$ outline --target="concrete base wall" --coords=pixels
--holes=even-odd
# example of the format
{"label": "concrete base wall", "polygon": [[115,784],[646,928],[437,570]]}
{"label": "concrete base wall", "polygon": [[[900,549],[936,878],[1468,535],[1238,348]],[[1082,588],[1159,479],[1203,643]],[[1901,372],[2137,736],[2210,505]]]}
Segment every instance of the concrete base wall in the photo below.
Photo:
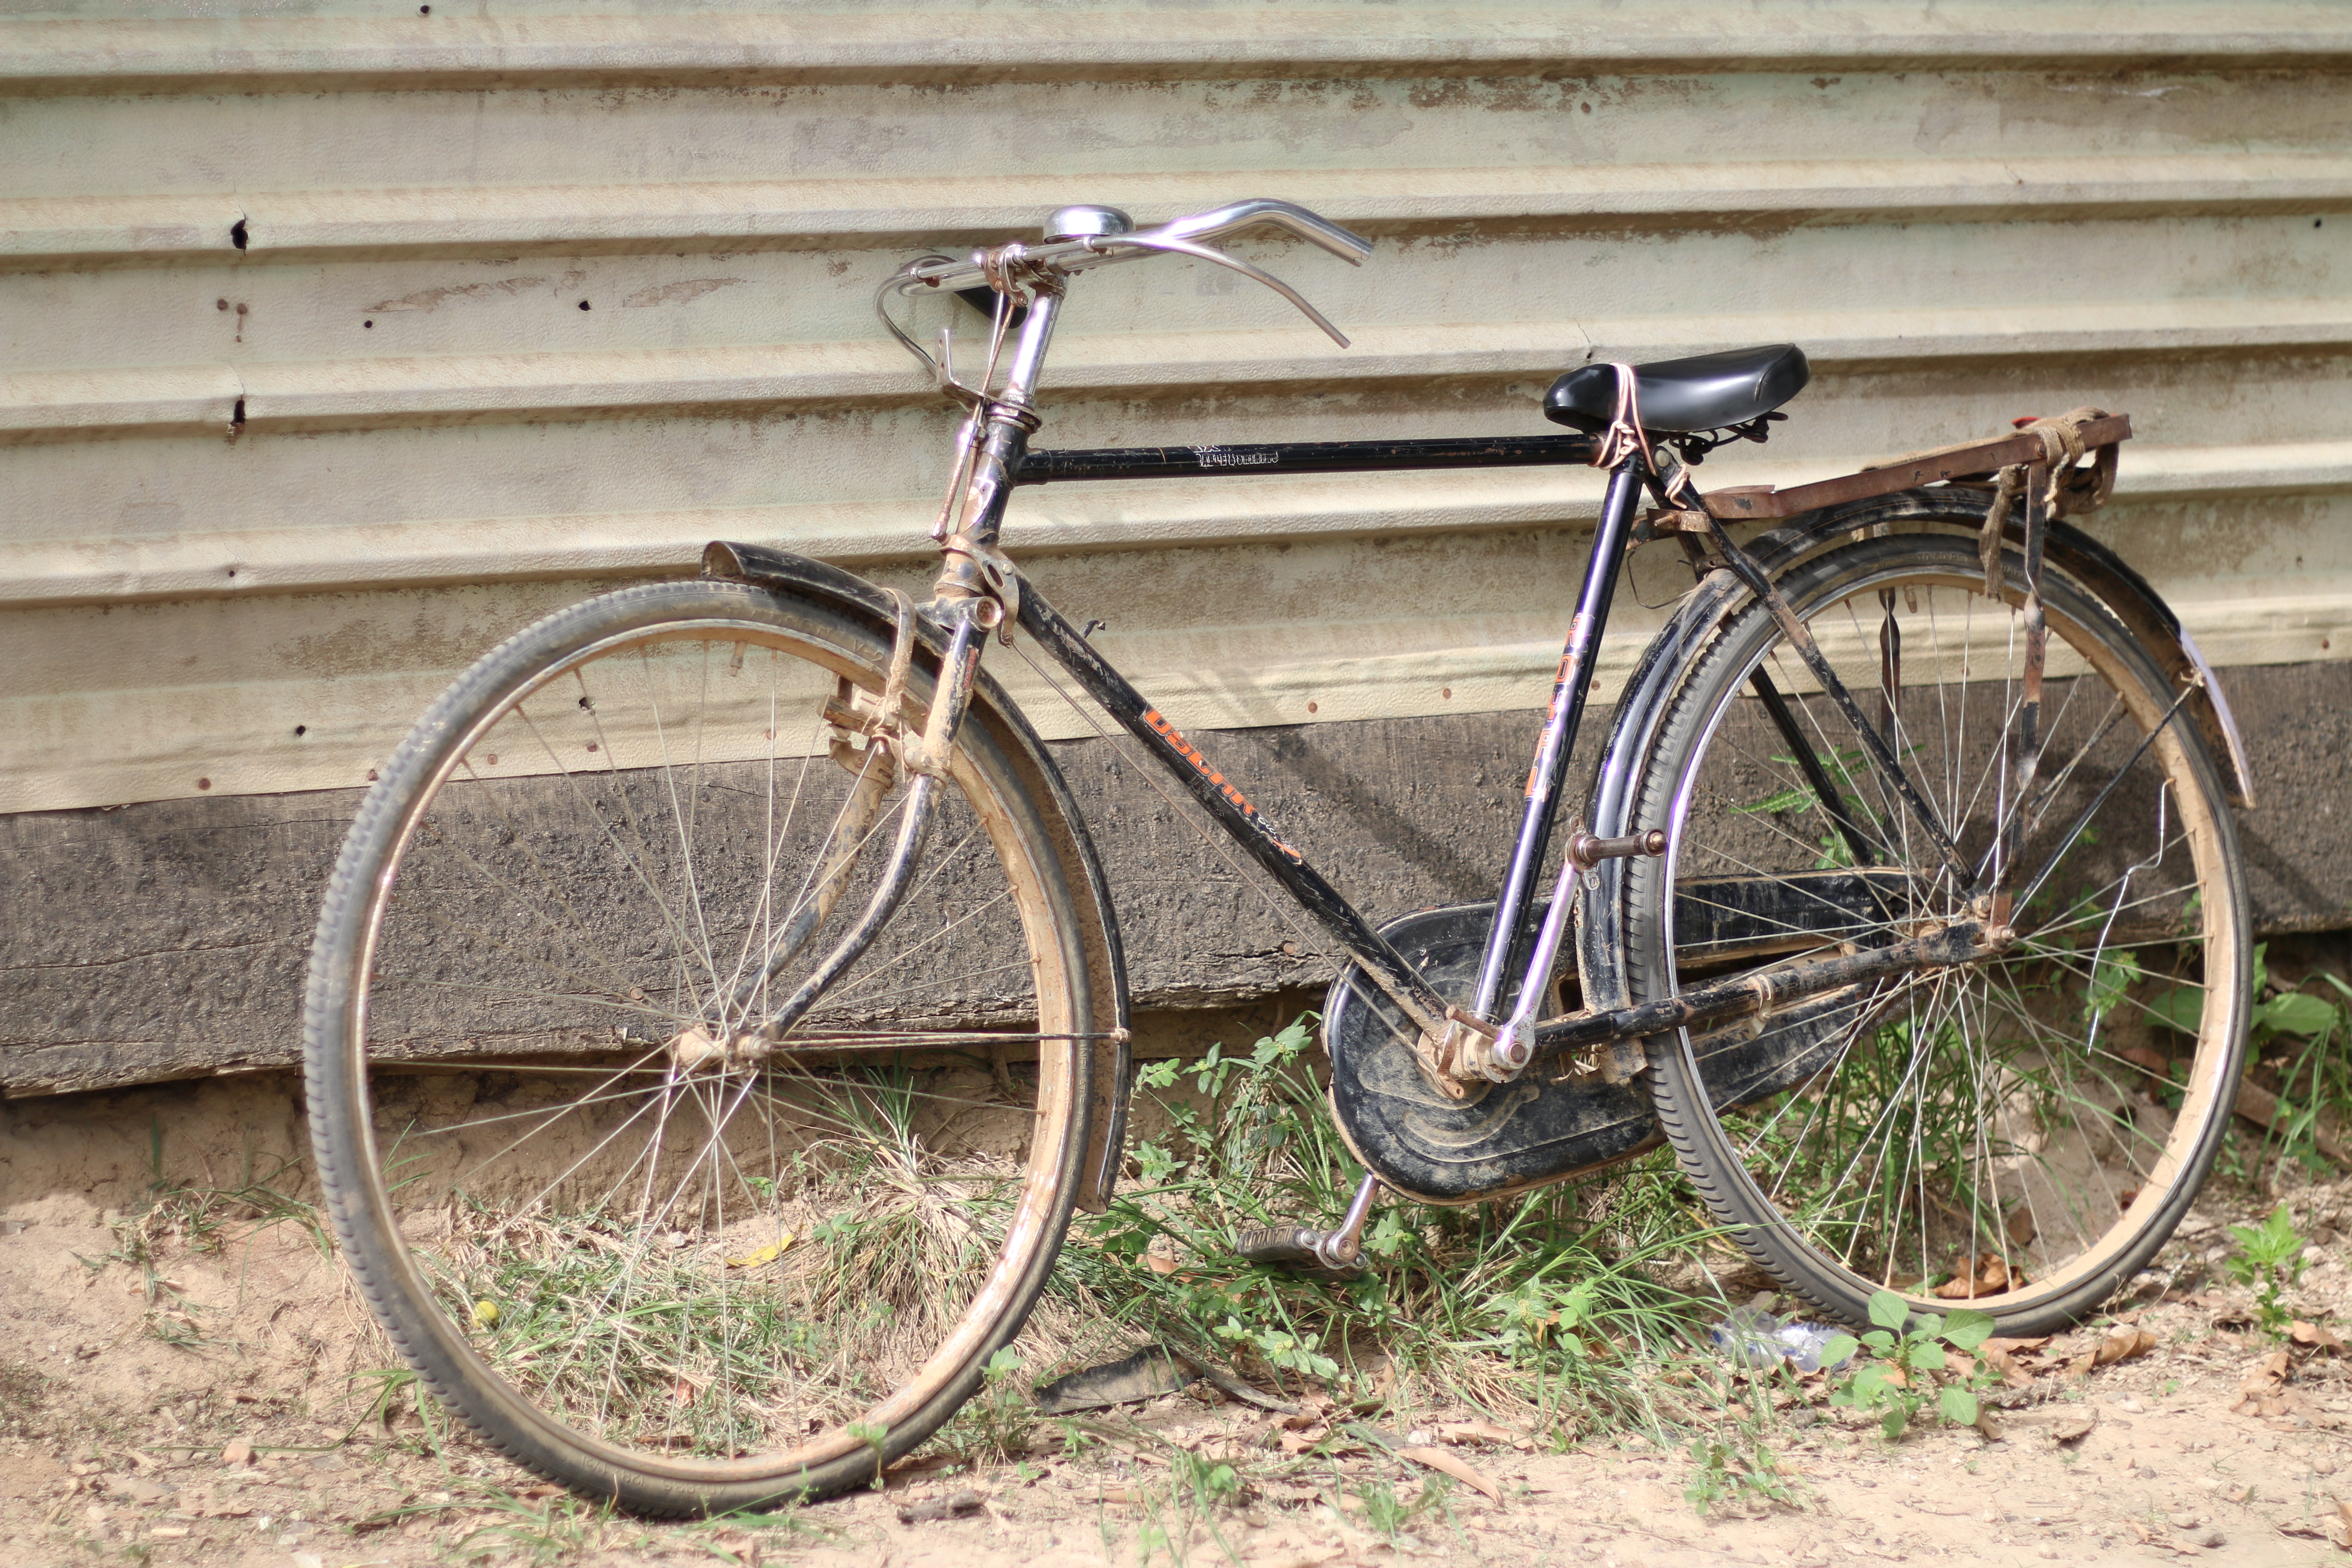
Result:
{"label": "concrete base wall", "polygon": [[[289,1064],[299,1055],[299,991],[318,898],[358,797],[351,791],[168,801],[0,819],[0,1092],[14,1096],[121,1086]],[[1266,809],[1291,839],[1376,921],[1427,905],[1489,898],[1507,853],[1537,715],[1499,713],[1252,729],[1196,736],[1204,752]],[[1147,1051],[1180,1050],[1203,1030],[1278,1027],[1274,1013],[1303,1004],[1337,969],[1327,942],[1157,777],[1141,777],[1101,741],[1055,746],[1112,874]],[[2259,927],[2267,933],[2352,928],[2352,664],[2236,668],[2223,676],[2252,752],[2260,802],[2240,820]],[[1247,1015],[1196,1016],[1248,1005]]]}

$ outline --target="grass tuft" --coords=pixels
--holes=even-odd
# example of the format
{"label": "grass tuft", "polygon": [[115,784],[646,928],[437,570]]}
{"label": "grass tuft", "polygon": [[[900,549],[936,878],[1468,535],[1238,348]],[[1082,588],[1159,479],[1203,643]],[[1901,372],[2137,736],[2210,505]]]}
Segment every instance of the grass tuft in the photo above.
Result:
{"label": "grass tuft", "polygon": [[[1079,1222],[1053,1287],[1067,1304],[1123,1337],[1169,1345],[1288,1393],[1328,1388],[1339,1401],[1408,1422],[1424,1407],[1465,1403],[1561,1444],[1628,1424],[1657,1429],[1678,1400],[1654,1374],[1681,1347],[1702,1300],[1668,1281],[1668,1264],[1703,1252],[1716,1233],[1668,1156],[1654,1155],[1600,1179],[1460,1209],[1391,1201],[1366,1232],[1367,1279],[1337,1285],[1240,1262],[1232,1250],[1241,1229],[1278,1222],[1334,1225],[1362,1173],[1337,1135],[1311,1054],[1312,1023],[1304,1017],[1244,1053],[1147,1066],[1138,1080],[1169,1126],[1164,1142],[1139,1144],[1134,1158],[1141,1176],[1101,1217]],[[1075,1344],[1078,1355],[1109,1347]]]}

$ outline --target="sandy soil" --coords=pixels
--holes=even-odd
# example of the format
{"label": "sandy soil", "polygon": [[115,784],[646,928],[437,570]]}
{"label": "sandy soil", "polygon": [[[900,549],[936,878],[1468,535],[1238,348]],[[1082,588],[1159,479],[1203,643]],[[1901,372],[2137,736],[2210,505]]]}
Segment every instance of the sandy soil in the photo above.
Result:
{"label": "sandy soil", "polygon": [[[1202,1389],[1087,1417],[1083,1452],[1043,1423],[1026,1459],[966,1475],[917,1463],[872,1491],[769,1521],[656,1526],[584,1508],[461,1438],[434,1453],[406,1397],[372,1414],[390,1359],[332,1264],[299,1219],[144,1231],[151,1258],[127,1262],[168,1110],[163,1168],[185,1183],[233,1187],[300,1149],[288,1084],[264,1081],[5,1108],[0,1134],[0,1563],[11,1568],[127,1562],[194,1568],[343,1568],[486,1560],[600,1564],[781,1561],[821,1565],[1214,1563],[1296,1565],[1394,1561],[1602,1564],[2128,1562],[2182,1557],[2251,1567],[2347,1561],[2352,1536],[2352,1364],[2327,1351],[2286,1350],[2252,1326],[2249,1294],[2221,1280],[2226,1224],[2252,1218],[2265,1198],[2220,1184],[2122,1313],[2153,1347],[2116,1363],[2081,1368],[2108,1325],[2019,1352],[1998,1436],[1937,1426],[1885,1445],[1872,1423],[1802,1387],[1747,1415],[1745,1426],[1780,1458],[1793,1500],[1760,1503],[1730,1488],[1703,1513],[1687,1494],[1705,1480],[1690,1452],[1629,1436],[1548,1454],[1464,1409],[1425,1411],[1390,1441],[1439,1454],[1497,1494],[1456,1481],[1415,1518],[1381,1519],[1383,1498],[1417,1499],[1435,1471],[1347,1433],[1345,1410],[1284,1419]],[[2352,1184],[2289,1184],[2286,1195],[2313,1248],[2293,1306],[2323,1330],[2352,1317]],[[1194,1515],[1171,1502],[1171,1446],[1234,1468],[1240,1496]],[[971,1512],[908,1524],[899,1510],[926,1503],[943,1514],[957,1492],[974,1494]]]}

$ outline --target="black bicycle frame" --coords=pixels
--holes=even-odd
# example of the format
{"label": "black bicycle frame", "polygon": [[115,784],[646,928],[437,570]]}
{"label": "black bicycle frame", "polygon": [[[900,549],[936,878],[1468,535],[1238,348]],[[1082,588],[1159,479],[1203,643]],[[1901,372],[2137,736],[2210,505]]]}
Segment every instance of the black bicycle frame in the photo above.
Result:
{"label": "black bicycle frame", "polygon": [[[1345,947],[1365,972],[1427,1029],[1439,1027],[1447,1005],[1390,943],[1286,841],[1241,790],[1093,648],[1031,585],[1024,584],[1018,601],[1018,623],[1171,773],[1222,826]],[[1510,973],[1531,933],[1534,896],[1592,677],[1594,662],[1644,479],[1637,455],[1613,469],[1527,784],[1524,813],[1498,900],[1475,1009],[1487,1019],[1509,1001]],[[1598,444],[1586,435],[1383,442],[1306,443],[1027,452],[1008,465],[1012,485],[1243,472],[1352,472],[1591,463]],[[972,534],[992,546],[1004,494],[1000,487]]]}

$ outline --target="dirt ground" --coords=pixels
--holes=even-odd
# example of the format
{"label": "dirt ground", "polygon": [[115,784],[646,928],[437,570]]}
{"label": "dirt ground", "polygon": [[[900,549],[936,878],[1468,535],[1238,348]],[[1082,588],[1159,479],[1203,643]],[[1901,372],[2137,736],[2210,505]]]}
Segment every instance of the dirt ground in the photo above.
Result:
{"label": "dirt ground", "polygon": [[[2250,1567],[2352,1561],[2352,1366],[2342,1354],[2272,1340],[2253,1326],[2250,1294],[2222,1279],[2228,1226],[2260,1216],[2267,1196],[2219,1182],[2152,1272],[2113,1308],[2140,1353],[2084,1370],[2111,1323],[2015,1352],[1997,1432],[1932,1426],[1886,1445],[1871,1421],[1801,1389],[1749,1413],[1739,1431],[1778,1456],[1790,1499],[1771,1503],[1720,1480],[1705,1512],[1689,1495],[1710,1485],[1692,1452],[1632,1435],[1547,1453],[1466,1408],[1422,1412],[1412,1431],[1350,1431],[1344,1410],[1282,1417],[1204,1389],[1096,1414],[1075,1429],[1041,1422],[1025,1459],[970,1474],[917,1462],[875,1491],[760,1521],[653,1524],[587,1509],[460,1437],[434,1451],[378,1338],[300,1215],[257,1226],[248,1206],[189,1195],[255,1182],[299,1194],[302,1130],[289,1081],[268,1079],[0,1106],[0,1568],[130,1563],[172,1568],[353,1568],[484,1560],[624,1565],[705,1562],[990,1568],[1013,1563],[1595,1563],[1606,1568],[1928,1561],[1996,1564],[2195,1559]],[[2352,1316],[2352,1181],[2310,1184],[2291,1173],[2283,1193],[2311,1247],[2290,1304],[2320,1342]],[[1169,1457],[1179,1450],[1232,1467],[1238,1495],[1188,1512]],[[173,1230],[137,1223],[159,1171],[181,1185]]]}

